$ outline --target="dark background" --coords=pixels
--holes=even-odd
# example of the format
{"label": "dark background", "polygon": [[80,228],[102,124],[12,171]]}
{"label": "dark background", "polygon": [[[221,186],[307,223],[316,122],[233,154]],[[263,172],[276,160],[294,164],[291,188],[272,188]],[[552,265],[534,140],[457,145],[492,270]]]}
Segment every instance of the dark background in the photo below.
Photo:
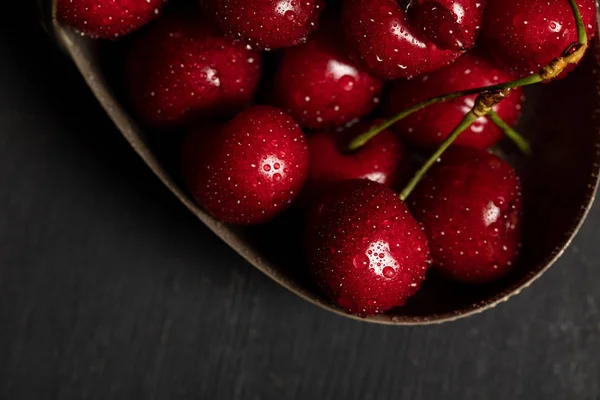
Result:
{"label": "dark background", "polygon": [[103,113],[68,60],[58,52],[46,38],[24,2],[17,0],[1,6],[0,35],[0,399],[361,399],[600,399],[600,204],[596,206],[578,237],[559,263],[529,289],[508,303],[478,316],[446,325],[416,328],[391,328],[350,321],[322,311],[283,290],[252,268],[192,217],[143,165]]}

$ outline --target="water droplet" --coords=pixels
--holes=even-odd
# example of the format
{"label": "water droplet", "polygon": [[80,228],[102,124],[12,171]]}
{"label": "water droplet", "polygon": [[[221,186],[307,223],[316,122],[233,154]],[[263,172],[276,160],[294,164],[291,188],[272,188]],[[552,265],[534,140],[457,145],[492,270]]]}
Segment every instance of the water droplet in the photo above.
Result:
{"label": "water droplet", "polygon": [[387,278],[392,278],[395,274],[395,269],[389,266],[387,266],[383,268],[383,275]]}
{"label": "water droplet", "polygon": [[284,15],[289,21],[291,21],[295,20],[296,16],[295,12],[291,10],[289,10],[285,12]]}
{"label": "water droplet", "polygon": [[364,254],[360,254],[356,256],[355,256],[353,260],[353,265],[357,268],[364,268],[369,266],[369,258]]}
{"label": "water droplet", "polygon": [[343,90],[348,91],[352,90],[355,84],[355,78],[349,75],[344,75],[339,79],[339,83]]}

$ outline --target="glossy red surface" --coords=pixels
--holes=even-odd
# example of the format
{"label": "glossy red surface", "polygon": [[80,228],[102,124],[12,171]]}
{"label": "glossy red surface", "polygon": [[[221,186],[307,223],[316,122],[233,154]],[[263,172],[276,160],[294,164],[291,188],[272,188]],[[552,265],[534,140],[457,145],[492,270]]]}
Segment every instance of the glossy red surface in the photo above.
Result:
{"label": "glossy red surface", "polygon": [[[485,12],[481,38],[483,46],[487,49],[497,62],[521,76],[537,72],[554,58],[560,56],[564,49],[578,39],[574,17],[568,1],[562,0],[489,0]],[[596,20],[596,9],[594,0],[578,0],[577,3],[581,12],[588,36],[593,37],[597,31]]]}
{"label": "glossy red surface", "polygon": [[278,104],[290,113],[302,127],[316,129],[342,126],[351,121],[367,114],[379,103],[382,85],[380,80],[354,65],[345,53],[335,25],[322,28],[310,37],[307,43],[287,49],[283,53],[275,80],[275,97]]}
{"label": "glossy red surface", "polygon": [[94,38],[106,38],[115,39],[138,29],[159,16],[166,0],[57,0],[57,16],[60,21],[84,34]]}
{"label": "glossy red surface", "polygon": [[392,187],[399,188],[409,177],[411,170],[411,158],[405,146],[395,134],[388,130],[382,132],[358,150],[351,152],[346,151],[347,143],[357,135],[369,129],[370,124],[360,123],[343,132],[320,132],[312,134],[307,138],[310,152],[310,166],[305,191],[311,198],[321,193],[335,184],[346,180],[357,179],[368,179]]}
{"label": "glossy red surface", "polygon": [[225,33],[233,38],[240,39],[255,49],[272,49],[292,46],[302,42],[317,27],[318,19],[323,7],[323,0],[204,0],[204,6]]}
{"label": "glossy red surface", "polygon": [[347,312],[363,316],[378,314],[404,304],[408,298],[416,293],[425,277],[429,262],[429,251],[425,235],[396,193],[384,185],[366,180],[354,180],[344,182],[332,190],[316,207],[308,222],[307,235],[307,253],[309,266],[317,282],[331,300]]}
{"label": "glossy red surface", "polygon": [[454,279],[468,283],[485,283],[493,281],[503,276],[512,269],[521,246],[521,187],[519,178],[513,168],[506,162],[497,157],[482,150],[456,147],[451,149],[442,156],[442,160],[432,168],[408,201],[415,217],[423,227],[429,241],[435,267]]}
{"label": "glossy red surface", "polygon": [[[446,47],[451,40],[444,31],[431,31],[434,27],[439,29],[443,24],[423,24],[423,17],[429,21],[431,17],[427,15],[431,11],[425,11],[424,16],[415,11],[422,5],[414,4],[409,7],[409,2],[393,0],[348,0],[343,3],[341,15],[347,43],[349,50],[373,73],[384,79],[394,79],[414,76],[429,72],[449,64],[456,60],[463,52],[452,50],[444,50],[428,38],[440,36],[436,41]],[[440,1],[439,3],[462,29],[463,42],[468,46],[473,44],[480,28],[485,1],[481,0]],[[422,7],[430,7],[430,1],[424,1]],[[427,35],[423,34],[426,29]]]}
{"label": "glossy red surface", "polygon": [[199,204],[219,220],[230,223],[248,225],[267,222],[288,207],[301,190],[308,170],[308,149],[304,134],[290,116],[278,109],[265,106],[255,106],[244,111],[224,125],[203,126],[190,133],[184,141],[182,152],[182,171],[189,190]]}
{"label": "glossy red surface", "polygon": [[162,128],[176,127],[206,116],[230,115],[241,109],[249,103],[258,85],[260,78],[262,59],[260,54],[247,50],[243,45],[223,36],[213,24],[196,11],[173,14],[162,18],[134,39],[126,59],[126,83],[132,105],[139,117],[147,124]]}

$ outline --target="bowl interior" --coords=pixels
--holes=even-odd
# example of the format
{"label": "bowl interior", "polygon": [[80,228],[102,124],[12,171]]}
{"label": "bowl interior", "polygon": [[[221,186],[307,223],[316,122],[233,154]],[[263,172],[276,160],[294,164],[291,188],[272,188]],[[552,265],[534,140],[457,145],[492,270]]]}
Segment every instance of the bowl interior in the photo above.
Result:
{"label": "bowl interior", "polygon": [[[449,282],[432,270],[419,293],[404,306],[384,315],[360,320],[399,325],[435,323],[459,318],[490,308],[526,287],[551,266],[569,244],[589,210],[597,187],[600,164],[600,135],[598,115],[599,78],[596,71],[600,53],[599,44],[595,40],[586,60],[564,80],[529,88],[523,117],[518,129],[533,142],[534,156],[525,160],[508,145],[499,149],[519,170],[523,179],[525,228],[523,251],[515,269],[502,280],[486,286],[468,286]],[[328,310],[351,318],[324,299],[307,275],[301,251],[302,222],[292,211],[265,227],[241,229],[225,225],[208,215],[192,201],[181,184],[176,161],[177,135],[160,135],[139,125],[128,109],[126,98],[121,91],[121,52],[128,41],[120,44],[91,41],[63,27],[53,18],[53,30],[57,40],[74,61],[96,97],[127,140],[158,177],[190,211],[251,264],[281,285],[307,300]]]}

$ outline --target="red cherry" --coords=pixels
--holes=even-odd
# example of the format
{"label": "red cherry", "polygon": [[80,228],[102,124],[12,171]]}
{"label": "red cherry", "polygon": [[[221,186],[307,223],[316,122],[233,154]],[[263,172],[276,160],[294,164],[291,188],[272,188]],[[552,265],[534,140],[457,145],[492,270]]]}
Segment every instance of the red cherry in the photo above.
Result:
{"label": "red cherry", "polygon": [[126,79],[133,107],[139,116],[150,125],[163,128],[168,128],[188,123],[200,117],[231,114],[244,107],[251,100],[259,82],[262,60],[260,55],[246,49],[243,45],[221,35],[215,26],[195,12],[182,13],[164,17],[140,35],[133,43],[127,56]]}
{"label": "red cherry", "polygon": [[280,105],[289,112],[302,127],[313,129],[319,129],[340,126],[370,113],[379,101],[382,85],[380,80],[354,66],[343,52],[338,37],[332,26],[327,26],[312,35],[306,44],[290,48],[285,50],[275,79],[275,97]]}
{"label": "red cherry", "polygon": [[[473,46],[475,42],[475,35],[471,34],[470,39],[468,44],[466,38],[461,26],[457,19],[457,15],[451,11],[453,9],[444,6],[435,0],[421,0],[414,4],[420,5],[417,7],[412,7],[416,10],[413,12],[415,24],[422,26],[422,34],[429,40],[433,42],[439,47],[443,49],[458,51],[464,50]],[[451,0],[445,3],[453,3]]]}
{"label": "red cherry", "polygon": [[204,5],[208,12],[212,15],[223,31],[232,37],[241,39],[256,49],[273,49],[292,46],[304,41],[317,26],[318,19],[323,7],[323,0],[204,0]]}
{"label": "red cherry", "polygon": [[116,38],[127,34],[138,29],[159,16],[166,0],[57,0],[56,9],[58,19],[63,23],[92,38]]}
{"label": "red cherry", "polygon": [[182,171],[189,190],[199,204],[219,220],[230,223],[248,225],[267,222],[288,207],[299,193],[306,178],[308,167],[308,150],[304,134],[290,116],[275,108],[264,106],[255,106],[244,111],[222,126],[203,126],[190,133],[184,141],[182,152]]}
{"label": "red cherry", "polygon": [[307,230],[307,251],[309,266],[318,283],[328,297],[347,312],[362,316],[378,314],[404,304],[408,298],[416,293],[425,277],[429,262],[429,250],[426,237],[416,221],[410,214],[408,209],[395,192],[381,184],[367,180],[350,180],[337,185],[317,206],[309,219]]}
{"label": "red cherry", "polygon": [[[413,105],[437,96],[458,91],[501,83],[512,80],[511,75],[480,56],[476,54],[468,53],[452,65],[411,80],[399,80],[394,83],[385,107],[388,115],[393,115]],[[415,113],[394,125],[393,129],[403,136],[411,144],[423,150],[434,150],[442,143],[473,106],[476,95],[436,104]],[[484,149],[493,146],[503,135],[502,131],[486,117],[481,117],[454,142],[458,145]],[[495,107],[495,111],[510,125],[514,125],[520,116],[524,98],[522,89],[513,89],[513,93]]]}
{"label": "red cherry", "polygon": [[385,0],[346,0],[342,7],[342,21],[349,47],[371,72],[386,80],[414,76],[429,72],[451,63],[461,55],[461,51],[441,49],[462,47],[467,48],[473,46],[480,28],[485,0],[440,0],[436,1],[424,0],[415,2],[411,5],[409,1]]}
{"label": "red cherry", "polygon": [[[568,1],[564,0],[489,0],[484,16],[484,21],[482,33],[482,42],[487,49],[498,63],[509,68],[520,76],[537,72],[565,50],[570,44],[578,40],[577,31],[574,16]],[[594,0],[577,0],[578,4],[589,39],[594,36],[597,28],[596,21],[596,8]]]}
{"label": "red cherry", "polygon": [[434,264],[437,268],[456,280],[467,283],[485,283],[493,281],[503,276],[512,269],[521,245],[521,190],[520,181],[515,171],[509,164],[497,157],[482,150],[456,147],[443,154],[441,161],[430,170],[411,197],[411,208],[417,220],[421,223],[429,241]]}
{"label": "red cherry", "polygon": [[407,150],[403,143],[389,130],[382,131],[364,146],[353,152],[347,152],[346,148],[350,140],[370,128],[370,124],[360,123],[343,132],[322,132],[311,134],[308,138],[308,144],[310,152],[310,165],[305,190],[310,197],[321,193],[337,183],[354,179],[368,179],[392,187],[398,187],[406,181],[411,170],[411,160]]}

